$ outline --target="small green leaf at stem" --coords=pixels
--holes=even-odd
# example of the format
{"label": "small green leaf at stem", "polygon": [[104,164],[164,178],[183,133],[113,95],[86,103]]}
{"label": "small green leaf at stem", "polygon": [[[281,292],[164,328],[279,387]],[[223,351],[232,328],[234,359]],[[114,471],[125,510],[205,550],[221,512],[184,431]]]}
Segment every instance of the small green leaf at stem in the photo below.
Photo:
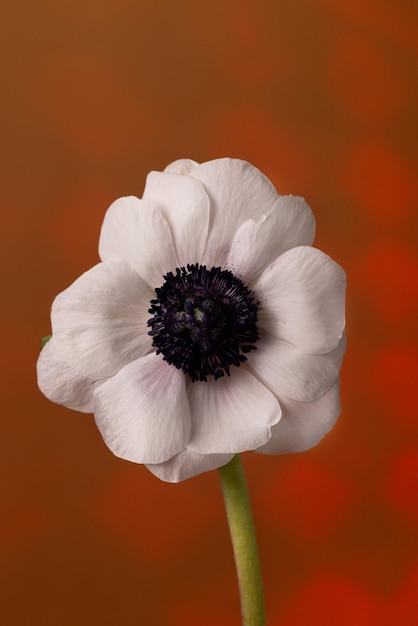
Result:
{"label": "small green leaf at stem", "polygon": [[52,335],[48,335],[44,337],[40,340],[41,346],[41,351],[50,339],[51,339]]}

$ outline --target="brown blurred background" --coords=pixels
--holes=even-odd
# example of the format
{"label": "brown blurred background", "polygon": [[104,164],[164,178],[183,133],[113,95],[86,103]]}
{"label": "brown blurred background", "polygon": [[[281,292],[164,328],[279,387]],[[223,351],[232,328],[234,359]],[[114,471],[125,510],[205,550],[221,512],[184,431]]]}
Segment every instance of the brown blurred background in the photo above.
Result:
{"label": "brown blurred background", "polygon": [[2,623],[6,626],[143,626],[239,625],[239,605],[231,550],[216,472],[176,485],[163,484],[144,468],[114,458],[101,440],[91,418],[51,404],[36,390],[35,369],[40,337],[49,333],[49,309],[54,296],[96,262],[99,230],[106,207],[120,195],[142,194],[146,173],[182,156],[202,161],[225,155],[247,159],[271,177],[279,192],[305,196],[317,216],[317,244],[348,271],[348,350],[342,377],[343,411],[338,425],[319,447],[302,455],[275,457],[244,454],[258,530],[270,626],[412,626],[418,591],[418,468],[416,387],[418,360],[416,327],[418,303],[417,194],[414,166],[417,162],[417,8],[414,0],[311,0],[257,1],[45,0],[13,2],[1,2],[1,261],[3,357],[1,363],[2,424],[0,546]]}

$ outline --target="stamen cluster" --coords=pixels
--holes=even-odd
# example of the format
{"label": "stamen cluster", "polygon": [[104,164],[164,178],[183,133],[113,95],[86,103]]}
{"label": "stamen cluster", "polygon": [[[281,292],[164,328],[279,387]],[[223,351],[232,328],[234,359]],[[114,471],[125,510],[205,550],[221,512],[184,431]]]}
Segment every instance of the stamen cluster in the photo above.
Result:
{"label": "stamen cluster", "polygon": [[228,270],[223,270],[219,267],[212,267],[209,271],[204,265],[194,264],[176,269],[175,274],[171,272],[164,276],[165,282],[161,287],[156,289],[156,299],[151,300],[151,307],[149,311],[153,317],[147,321],[157,354],[162,354],[165,360],[190,376],[192,382],[201,381],[207,382],[207,376],[212,376],[217,380],[226,374],[230,376],[230,365],[238,366],[248,358],[244,355],[257,348],[254,344],[259,337],[257,329],[257,314],[259,303],[255,301],[253,292],[248,289],[242,281],[237,278]]}

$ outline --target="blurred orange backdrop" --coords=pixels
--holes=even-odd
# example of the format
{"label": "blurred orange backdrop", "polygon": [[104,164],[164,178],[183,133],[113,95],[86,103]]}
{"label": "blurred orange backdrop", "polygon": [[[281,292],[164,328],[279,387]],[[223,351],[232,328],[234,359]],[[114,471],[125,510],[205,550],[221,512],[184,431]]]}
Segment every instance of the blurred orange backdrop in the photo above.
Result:
{"label": "blurred orange backdrop", "polygon": [[305,196],[317,216],[317,244],[347,270],[349,285],[347,318],[348,350],[342,373],[343,412],[336,427],[319,447],[305,454],[269,457],[248,453],[244,457],[258,531],[265,582],[269,626],[366,626],[413,625],[418,591],[418,467],[416,391],[418,357],[416,329],[418,304],[417,187],[414,171],[417,162],[416,3],[412,0],[317,0],[251,1],[49,0],[1,3],[1,225],[2,424],[0,545],[2,622],[8,626],[144,626],[239,625],[239,606],[232,555],[216,471],[177,485],[164,484],[141,467],[114,458],[104,445],[91,417],[50,404],[36,389],[35,369],[40,337],[49,333],[49,309],[54,296],[97,261],[98,234],[106,207],[120,195],[142,195],[146,173],[182,156],[202,161],[225,155],[247,159],[268,175],[279,192]]}

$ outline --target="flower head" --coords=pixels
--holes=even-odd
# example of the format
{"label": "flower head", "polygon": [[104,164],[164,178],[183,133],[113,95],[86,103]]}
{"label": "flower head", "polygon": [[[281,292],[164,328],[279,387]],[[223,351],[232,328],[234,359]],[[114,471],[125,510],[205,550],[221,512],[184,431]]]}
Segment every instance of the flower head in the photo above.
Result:
{"label": "flower head", "polygon": [[100,263],[82,275],[53,301],[51,317],[53,336],[40,353],[37,369],[39,387],[50,400],[81,412],[94,412],[96,423],[108,447],[119,457],[145,465],[162,480],[176,482],[228,463],[235,454],[249,449],[268,454],[302,451],[316,445],[334,424],[339,414],[339,371],[345,347],[344,328],[345,273],[325,254],[312,247],[315,225],[313,214],[302,198],[278,195],[270,181],[249,163],[234,159],[219,159],[200,164],[190,160],[175,161],[162,172],[149,173],[142,199],[127,196],[114,202],[105,215],[99,242]]}

